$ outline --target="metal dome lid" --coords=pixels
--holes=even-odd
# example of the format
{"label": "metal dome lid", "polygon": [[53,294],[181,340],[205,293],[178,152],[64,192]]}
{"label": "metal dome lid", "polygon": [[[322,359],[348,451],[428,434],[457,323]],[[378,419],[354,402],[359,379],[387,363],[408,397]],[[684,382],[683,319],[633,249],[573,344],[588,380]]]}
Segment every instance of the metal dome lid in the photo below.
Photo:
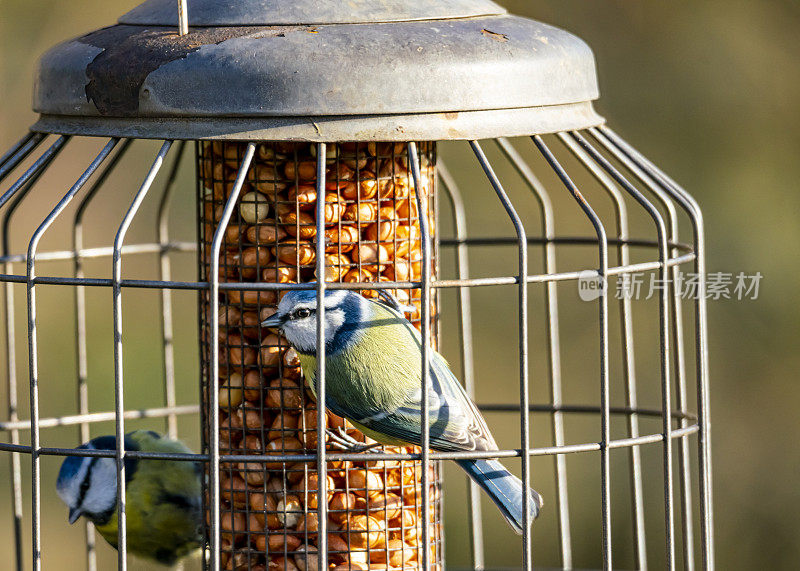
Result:
{"label": "metal dome lid", "polygon": [[[189,0],[188,7],[191,26],[259,26],[292,25],[354,24],[462,18],[505,14],[506,10],[490,0],[331,0],[327,1],[313,0]],[[119,18],[119,24],[159,26],[175,26],[178,19],[178,9],[176,0],[148,0]]]}
{"label": "metal dome lid", "polygon": [[422,2],[403,0],[243,0],[189,2],[189,34],[177,35],[177,3],[172,0],[150,0],[120,18],[121,23],[60,44],[41,57],[34,90],[34,110],[42,115],[35,129],[49,132],[153,138],[200,139],[206,138],[306,140],[310,141],[471,139],[534,134],[582,128],[603,123],[590,104],[599,94],[593,53],[582,40],[562,30],[530,19],[512,16],[489,0],[442,0]]}

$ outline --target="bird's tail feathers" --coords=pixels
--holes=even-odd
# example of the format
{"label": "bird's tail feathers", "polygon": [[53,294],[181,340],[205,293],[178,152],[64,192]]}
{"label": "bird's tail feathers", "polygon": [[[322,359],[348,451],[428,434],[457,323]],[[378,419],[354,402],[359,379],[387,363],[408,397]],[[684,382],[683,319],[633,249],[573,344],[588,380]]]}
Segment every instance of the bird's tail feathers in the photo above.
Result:
{"label": "bird's tail feathers", "polygon": [[532,521],[538,516],[543,503],[541,496],[535,491],[524,486],[520,479],[513,475],[497,460],[476,459],[478,460],[461,460],[457,462],[469,475],[490,497],[500,510],[504,517],[518,534],[522,534],[524,517],[523,506],[523,490],[527,489],[530,496],[529,509]]}

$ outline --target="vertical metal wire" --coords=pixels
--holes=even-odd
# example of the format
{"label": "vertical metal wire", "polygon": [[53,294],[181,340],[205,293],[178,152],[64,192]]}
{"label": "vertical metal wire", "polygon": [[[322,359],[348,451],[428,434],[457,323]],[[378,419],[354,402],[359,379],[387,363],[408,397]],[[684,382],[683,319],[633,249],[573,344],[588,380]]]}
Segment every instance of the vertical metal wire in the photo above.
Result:
{"label": "vertical metal wire", "polygon": [[[434,264],[432,271],[432,278],[441,276],[441,262],[440,239],[441,234],[440,201],[440,178],[436,176],[438,160],[438,148],[436,142],[426,142],[423,147],[424,168],[425,176],[431,183],[432,202],[426,197],[434,215],[433,220],[432,236],[436,238],[432,243],[432,253]],[[441,493],[442,487],[442,462],[434,462],[434,483],[436,491],[433,508],[435,516],[436,560],[444,562],[447,547],[445,534],[446,524]],[[442,329],[441,309],[442,305],[442,290],[437,288],[433,290],[432,304],[435,309],[433,337],[434,349],[438,351],[441,349]],[[467,264],[465,245],[458,244],[457,249],[457,256],[463,252],[463,262]],[[467,304],[463,305],[459,291],[459,306],[464,308],[461,313],[470,311],[469,296],[467,296]],[[472,481],[468,485],[470,495],[479,499],[478,490],[472,490]],[[432,164],[434,169],[431,175],[429,168]],[[465,217],[463,217],[461,225],[465,227]],[[457,264],[460,271],[461,263],[457,259]],[[471,332],[471,316],[469,316],[469,324]],[[463,322],[462,315],[459,319]]]}
{"label": "vertical metal wire", "polygon": [[[607,290],[602,288],[598,300],[600,340],[601,430],[600,455],[601,459],[601,501],[602,523],[602,548],[603,570],[607,571],[612,568],[611,534],[610,461],[609,454],[610,420],[608,321],[608,297]],[[532,136],[533,142],[593,225],[598,239],[598,251],[599,263],[598,274],[603,283],[607,284],[608,258],[608,242],[606,230],[600,219],[540,136]]]}
{"label": "vertical metal wire", "polygon": [[316,318],[316,344],[317,348],[315,381],[317,401],[317,441],[318,507],[318,568],[328,569],[327,518],[328,505],[327,499],[327,472],[325,430],[326,424],[326,351],[325,318],[325,306],[324,302],[326,289],[325,248],[326,166],[326,143],[317,143],[316,186],[316,273],[317,277],[316,290],[317,307]]}
{"label": "vertical metal wire", "polygon": [[[8,414],[10,423],[19,421],[16,367],[14,308],[14,284],[6,281],[4,291],[5,297],[7,386],[8,400]],[[11,217],[22,200],[34,186],[63,148],[66,139],[62,136],[41,158],[48,157],[39,168],[32,167],[14,185],[23,190],[14,196],[14,199],[4,214],[2,228],[2,249],[4,257],[10,255],[10,227]],[[16,570],[23,571],[22,543],[22,524],[23,510],[21,464],[19,454],[11,452],[10,456],[13,526]],[[10,432],[11,443],[16,445],[20,443],[19,430],[13,428]],[[4,262],[4,271],[8,274],[13,273],[13,263]]]}
{"label": "vertical metal wire", "polygon": [[46,135],[37,133],[30,137],[24,137],[7,152],[0,161],[0,181],[4,180],[6,176],[24,160],[44,139]]}
{"label": "vertical metal wire", "polygon": [[[8,416],[10,422],[15,422],[19,420],[18,411],[18,401],[16,375],[15,335],[13,283],[7,282],[4,289],[5,294],[6,344]],[[22,526],[23,510],[22,499],[21,466],[19,454],[10,453],[10,466],[12,481],[12,509],[16,570],[23,571],[22,546]],[[20,443],[19,430],[15,429],[10,432],[11,443],[16,445]],[[7,262],[4,265],[4,271],[8,274],[12,273],[12,264]],[[4,239],[4,255],[8,255],[8,242]]]}
{"label": "vertical metal wire", "polygon": [[[564,133],[560,133],[559,138],[608,193],[612,200],[615,211],[618,235],[621,243],[618,249],[618,264],[625,266],[630,263],[629,246],[625,242],[629,237],[627,210],[623,195],[612,179],[605,173],[573,139]],[[641,454],[639,446],[631,446],[629,450],[631,467],[631,482],[634,541],[634,556],[639,571],[646,571],[648,566],[647,561],[643,490],[641,468]],[[621,332],[623,347],[623,370],[625,381],[626,404],[632,411],[638,407],[638,402],[635,367],[631,296],[623,295],[620,301],[621,319]],[[639,419],[637,413],[627,415],[629,437],[634,438],[639,436]]]}
{"label": "vertical metal wire", "polygon": [[[556,273],[556,262],[554,218],[552,203],[548,192],[521,156],[506,138],[498,138],[497,142],[501,150],[523,179],[535,197],[539,206],[544,240],[544,271],[548,274]],[[562,404],[562,386],[557,283],[548,280],[545,286],[546,318],[548,345],[548,362],[552,405],[556,408]],[[558,512],[558,519],[562,566],[566,570],[572,569],[572,548],[569,512],[566,459],[566,455],[554,455]],[[554,441],[555,446],[565,445],[563,413],[556,409],[551,415]]]}
{"label": "vertical metal wire", "polygon": [[[672,338],[675,349],[674,362],[677,408],[681,413],[688,413],[687,391],[685,373],[685,356],[683,334],[682,300],[678,285],[680,278],[680,269],[678,265],[671,267],[668,282],[669,295],[671,302],[671,322]],[[678,453],[680,481],[681,515],[684,570],[695,571],[694,558],[693,519],[691,501],[691,475],[689,461],[690,453],[688,436],[680,438]],[[623,153],[612,144],[610,140],[597,129],[589,129],[590,133],[599,144],[610,153],[645,185],[666,212],[669,229],[669,241],[676,245],[679,241],[679,229],[676,209],[670,197],[658,186],[656,182]],[[680,425],[683,429],[690,424],[685,414],[680,418]],[[677,248],[672,247],[669,254],[675,256],[679,255]]]}
{"label": "vertical metal wire", "polygon": [[219,470],[220,464],[219,441],[219,330],[219,279],[220,253],[226,229],[235,209],[242,188],[246,180],[257,144],[251,142],[247,144],[234,184],[213,237],[210,255],[209,290],[210,320],[209,377],[209,406],[210,412],[209,433],[209,488],[211,567],[212,571],[220,571],[220,485]]}
{"label": "vertical metal wire", "polygon": [[[458,278],[463,281],[469,277],[468,255],[466,242],[467,238],[466,211],[461,194],[455,181],[445,165],[439,161],[438,173],[452,205],[456,239],[456,262]],[[473,346],[470,292],[468,287],[458,287],[459,293],[458,298],[461,340],[461,352],[464,384],[468,395],[474,400],[475,392]],[[484,545],[483,538],[480,488],[470,477],[466,476],[469,498],[469,523],[473,568],[477,571],[483,570],[485,564]]]}
{"label": "vertical metal wire", "polygon": [[656,225],[659,253],[659,266],[658,275],[661,286],[659,297],[659,313],[661,361],[662,414],[664,490],[665,515],[666,567],[671,571],[675,570],[673,488],[671,407],[671,385],[669,361],[669,323],[670,293],[667,286],[668,270],[666,263],[669,253],[666,226],[662,216],[656,208],[579,133],[573,131],[572,136],[591,157],[598,164],[647,211]]}
{"label": "vertical metal wire", "polygon": [[[177,177],[186,146],[186,141],[179,141],[173,164],[167,179],[163,195],[159,204],[157,217],[158,225],[157,229],[160,249],[159,254],[159,279],[163,281],[171,281],[171,262],[169,254],[169,214],[172,197],[175,189]],[[162,288],[160,294],[163,361],[164,371],[164,401],[166,407],[171,408],[176,406],[172,305],[172,290],[168,288]],[[172,439],[176,439],[178,435],[177,424],[177,416],[172,413],[167,416],[167,435]]]}
{"label": "vertical metal wire", "polygon": [[528,298],[527,277],[528,273],[527,236],[524,226],[478,142],[469,141],[474,153],[514,226],[518,243],[518,280],[519,284],[518,303],[519,353],[520,377],[520,414],[521,418],[522,482],[525,487],[522,504],[523,512],[523,568],[527,571],[532,570],[531,527],[531,496],[527,489],[531,487],[530,468],[529,393],[528,370]]}
{"label": "vertical metal wire", "polygon": [[[204,229],[203,202],[202,198],[204,190],[201,178],[203,160],[200,141],[194,141],[194,147],[196,184],[195,191],[195,232],[197,248],[196,261],[198,267],[197,280],[208,279],[202,274],[204,249],[203,248],[207,233]],[[208,304],[202,302],[204,293],[199,290],[197,295],[199,308],[198,313],[199,322],[198,329],[198,361],[201,365],[200,376],[203,375],[202,365],[208,357],[208,350],[207,339],[203,331],[203,324],[207,322],[207,314]],[[201,451],[209,454],[209,440],[211,430],[204,427],[210,426],[207,421],[208,415],[207,407],[200,406],[200,427]],[[208,571],[208,551],[207,547],[209,543],[208,526],[204,525],[202,529],[203,542],[202,547],[201,570]],[[209,513],[209,496],[206,492],[208,484],[208,474],[207,472],[201,500],[202,512],[206,518]],[[199,384],[199,401],[204,402],[204,388],[202,380]]]}
{"label": "vertical metal wire", "polygon": [[[441,236],[441,220],[438,215],[440,208],[439,179],[434,173],[431,182],[431,189],[433,205],[431,207],[435,214],[431,231],[432,236],[436,237]],[[440,312],[442,291],[436,288],[433,292],[434,297],[432,301],[436,310],[434,317],[435,328],[433,334],[433,340],[436,350],[440,349],[441,329],[442,321]],[[441,276],[441,266],[440,239],[432,240],[432,253],[433,261],[432,276]],[[435,142],[427,142],[423,148],[423,157],[426,162],[426,166],[430,166],[431,162],[436,166],[438,159],[438,149]],[[440,522],[444,527],[444,514],[443,511],[440,515]],[[442,545],[444,545],[444,534],[439,534]]]}
{"label": "vertical metal wire", "polygon": [[[77,405],[79,414],[89,414],[88,389],[88,356],[86,334],[86,303],[85,286],[79,284],[75,289],[76,345],[77,369]],[[126,139],[121,142],[113,156],[105,166],[78,205],[73,222],[74,274],[76,278],[84,278],[83,261],[81,253],[83,249],[83,217],[90,203],[130,146],[132,139]],[[96,558],[96,537],[94,525],[88,521],[84,521],[86,547],[87,567],[88,571],[95,571],[97,567]],[[87,442],[90,438],[90,427],[88,422],[81,422],[78,428],[79,442]]]}
{"label": "vertical metal wire", "polygon": [[114,381],[115,403],[116,460],[117,474],[117,515],[118,537],[117,543],[118,569],[124,571],[127,567],[126,490],[126,483],[124,432],[123,338],[122,323],[122,255],[121,251],[125,237],[132,221],[139,209],[163,163],[165,157],[172,145],[172,141],[165,141],[159,151],[142,184],[120,225],[114,241],[112,257],[112,295],[114,330]]}
{"label": "vertical metal wire", "polygon": [[35,258],[37,247],[44,233],[63,211],[86,182],[104,161],[120,140],[112,137],[106,144],[97,156],[35,231],[29,243],[27,253],[27,296],[30,404],[32,483],[32,571],[41,571],[41,520],[40,516],[41,490],[38,382],[38,339],[36,323],[36,289]]}
{"label": "vertical metal wire", "polygon": [[416,199],[420,228],[420,235],[423,259],[421,271],[421,306],[420,311],[422,344],[421,353],[421,384],[422,396],[421,400],[422,428],[421,440],[422,470],[421,486],[423,529],[423,557],[422,562],[424,571],[430,571],[430,519],[429,515],[430,505],[429,475],[430,459],[430,432],[428,398],[430,387],[429,353],[430,335],[431,257],[431,241],[428,215],[429,211],[428,205],[423,203],[423,188],[416,143],[410,142],[408,146],[408,157],[416,191]]}
{"label": "vertical metal wire", "polygon": [[702,537],[701,548],[703,571],[709,571],[715,568],[713,532],[713,496],[712,479],[710,419],[707,324],[705,238],[703,214],[696,200],[662,171],[609,128],[604,127],[599,130],[639,166],[655,180],[668,195],[678,202],[689,217],[693,227],[693,245],[696,256],[694,268],[698,279],[698,288],[695,304],[696,335],[695,339],[696,353],[696,372],[698,387],[698,422],[699,426],[698,441],[701,516],[700,520]]}
{"label": "vertical metal wire", "polygon": [[179,35],[182,36],[188,34],[188,15],[187,0],[178,0],[178,21]]}

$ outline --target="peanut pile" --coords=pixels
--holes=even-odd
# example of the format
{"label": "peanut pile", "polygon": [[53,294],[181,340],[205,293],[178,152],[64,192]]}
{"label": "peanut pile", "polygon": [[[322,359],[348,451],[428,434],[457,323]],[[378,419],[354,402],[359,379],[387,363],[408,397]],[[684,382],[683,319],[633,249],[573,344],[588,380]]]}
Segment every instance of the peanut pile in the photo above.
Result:
{"label": "peanut pile", "polygon": [[[331,282],[400,282],[420,279],[422,259],[417,192],[421,195],[431,231],[435,233],[436,205],[434,189],[435,149],[431,143],[419,144],[422,180],[417,190],[409,169],[406,143],[342,143],[328,146],[326,155],[325,216],[325,280]],[[205,400],[208,404],[210,335],[218,335],[220,350],[219,426],[205,428],[219,431],[221,455],[315,454],[317,443],[317,402],[302,377],[296,352],[277,331],[260,328],[260,323],[275,312],[283,291],[227,290],[220,295],[219,331],[209,331],[209,297],[201,299]],[[442,569],[440,467],[434,462],[429,473],[431,509],[426,518],[421,511],[422,467],[418,461],[373,461],[367,452],[361,462],[329,462],[327,467],[328,543],[330,570],[417,569],[421,566],[423,532],[428,531],[432,568]],[[275,142],[259,144],[233,216],[225,231],[219,277],[222,282],[298,283],[316,281],[316,144]],[[318,475],[315,462],[223,462],[220,471],[221,492],[222,564],[226,570],[318,570]],[[200,211],[201,279],[209,280],[211,243],[247,145],[243,143],[206,142],[198,144],[198,169],[201,187]],[[405,315],[419,328],[420,290],[396,289],[390,293],[416,310]],[[326,429],[342,429],[359,441],[372,442],[341,418],[326,412]],[[419,452],[418,447],[382,447],[387,452]],[[376,290],[361,290],[362,295],[376,297]],[[437,311],[432,305],[432,326]]]}

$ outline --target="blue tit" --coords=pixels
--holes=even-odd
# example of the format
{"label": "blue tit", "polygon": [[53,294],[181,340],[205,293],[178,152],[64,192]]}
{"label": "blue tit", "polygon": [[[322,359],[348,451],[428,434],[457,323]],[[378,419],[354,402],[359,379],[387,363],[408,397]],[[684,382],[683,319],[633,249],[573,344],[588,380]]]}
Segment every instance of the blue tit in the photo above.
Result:
{"label": "blue tit", "polygon": [[[202,540],[201,464],[192,462],[125,458],[127,547],[132,554],[168,565],[199,548]],[[107,542],[116,548],[118,539],[117,504],[117,471],[115,458],[70,456],[63,461],[57,481],[57,492],[69,509],[69,523],[73,523],[82,515],[92,522],[99,533]],[[152,431],[139,430],[125,434],[124,443],[126,451],[139,451],[165,453],[191,453],[189,449],[180,442],[163,437]],[[114,450],[116,446],[116,436],[100,436],[82,445],[77,449]]]}
{"label": "blue tit", "polygon": [[[338,290],[326,292],[324,300],[326,359],[326,407],[334,413],[347,419],[368,436],[383,444],[421,444],[421,338],[414,326],[394,307],[367,299],[353,292]],[[427,396],[430,428],[430,447],[438,451],[490,451],[498,449],[483,417],[457,380],[443,357],[432,349],[429,354],[431,388]],[[312,391],[316,391],[316,291],[291,291],[283,297],[275,314],[263,322],[263,326],[279,329],[298,353],[304,375]],[[531,520],[538,516],[543,501],[538,493],[527,488],[497,460],[474,459],[456,461],[490,497],[516,532],[521,534],[523,529],[522,493],[530,493]]]}

